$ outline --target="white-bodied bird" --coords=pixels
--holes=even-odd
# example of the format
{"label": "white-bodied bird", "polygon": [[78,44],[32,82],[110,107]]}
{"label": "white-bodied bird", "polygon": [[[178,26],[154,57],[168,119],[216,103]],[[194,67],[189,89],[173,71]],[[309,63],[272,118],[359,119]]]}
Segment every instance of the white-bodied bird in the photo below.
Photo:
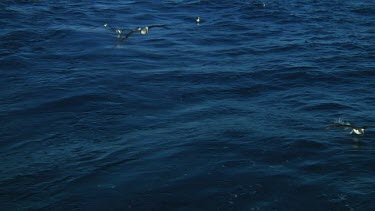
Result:
{"label": "white-bodied bird", "polygon": [[201,20],[200,21],[200,17],[197,17],[196,22],[198,24],[199,24]]}
{"label": "white-bodied bird", "polygon": [[121,38],[124,31],[124,29],[119,29],[112,27],[107,23],[105,23],[104,26],[105,27],[113,31],[117,34],[118,38]]}
{"label": "white-bodied bird", "polygon": [[363,135],[365,133],[365,129],[370,128],[375,128],[375,126],[363,126],[361,127],[353,125],[349,122],[345,121],[343,121],[340,119],[337,121],[333,122],[333,124],[327,127],[327,129],[336,128],[342,128],[346,129],[348,128],[352,129],[350,133],[351,134],[355,133],[355,134],[359,135]]}
{"label": "white-bodied bird", "polygon": [[133,33],[138,33],[142,35],[144,35],[148,34],[150,29],[153,28],[160,27],[168,29],[169,28],[165,25],[150,25],[152,26],[148,26],[141,28],[142,27],[135,28],[137,29],[132,30],[126,34],[126,36],[122,38],[121,39],[116,45],[115,47],[126,41]]}

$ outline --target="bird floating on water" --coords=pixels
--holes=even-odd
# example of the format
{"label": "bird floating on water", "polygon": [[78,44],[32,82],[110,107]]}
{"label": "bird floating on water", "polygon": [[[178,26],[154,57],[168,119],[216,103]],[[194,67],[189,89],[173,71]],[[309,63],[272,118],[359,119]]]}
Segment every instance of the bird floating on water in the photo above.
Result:
{"label": "bird floating on water", "polygon": [[200,21],[200,17],[197,17],[196,22],[199,26]]}
{"label": "bird floating on water", "polygon": [[141,28],[142,27],[135,28],[137,29],[132,30],[126,34],[126,36],[122,38],[120,37],[118,37],[122,39],[115,45],[115,47],[126,41],[133,33],[138,33],[142,35],[144,35],[148,34],[150,29],[153,28],[160,27],[164,28],[169,29],[166,25],[150,25],[152,26],[148,26]]}
{"label": "bird floating on water", "polygon": [[336,128],[341,128],[348,129],[348,128],[352,129],[350,133],[351,134],[363,135],[365,133],[365,129],[370,128],[375,128],[375,126],[363,126],[361,127],[353,125],[349,122],[347,121],[343,121],[339,118],[338,120],[334,121],[332,125],[328,126],[327,129]]}

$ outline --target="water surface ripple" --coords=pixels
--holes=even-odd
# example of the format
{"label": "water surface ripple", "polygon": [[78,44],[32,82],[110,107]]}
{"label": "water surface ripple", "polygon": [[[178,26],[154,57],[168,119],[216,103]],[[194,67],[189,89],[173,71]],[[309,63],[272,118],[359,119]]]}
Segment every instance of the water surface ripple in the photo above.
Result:
{"label": "water surface ripple", "polygon": [[[362,125],[374,125],[375,85],[375,3],[370,1],[258,0],[200,0],[116,1],[93,0],[56,2],[48,1],[7,1],[0,2],[0,68],[0,160],[0,210],[371,210],[375,205],[375,131],[368,130],[364,136],[352,137],[347,130],[326,130],[327,123],[339,117]],[[119,47],[113,48],[117,41],[116,35],[103,27],[104,23],[128,29],[155,24],[167,24],[170,29],[152,28],[147,36],[133,35]],[[199,15],[202,21],[198,26],[194,21]]]}

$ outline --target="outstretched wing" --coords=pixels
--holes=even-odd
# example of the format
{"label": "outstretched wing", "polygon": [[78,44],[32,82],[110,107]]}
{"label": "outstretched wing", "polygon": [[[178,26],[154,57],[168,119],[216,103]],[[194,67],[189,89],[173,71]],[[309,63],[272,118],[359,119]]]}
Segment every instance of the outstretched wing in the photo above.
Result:
{"label": "outstretched wing", "polygon": [[357,127],[353,125],[349,124],[343,123],[334,122],[334,123],[326,127],[327,129],[338,128],[342,128],[346,129],[349,128],[356,129]]}
{"label": "outstretched wing", "polygon": [[119,29],[115,28],[114,28],[107,23],[105,23],[104,26],[105,27],[109,29],[110,30],[115,31],[113,32],[117,33]]}
{"label": "outstretched wing", "polygon": [[108,24],[106,24],[108,23],[104,24],[104,27],[108,28],[109,30],[116,31],[116,29],[112,27]]}
{"label": "outstretched wing", "polygon": [[105,27],[112,31],[113,31],[117,34],[118,38],[121,38],[123,34],[124,31],[128,29],[121,29],[115,28],[111,26],[107,23],[105,23],[104,26]]}
{"label": "outstretched wing", "polygon": [[170,28],[166,27],[168,26],[163,24],[161,25],[154,25],[148,26],[149,29],[152,28],[160,27],[168,29]]}
{"label": "outstretched wing", "polygon": [[128,32],[126,36],[119,41],[114,47],[116,47],[127,40],[133,33],[139,31],[137,30],[133,30],[129,32]]}

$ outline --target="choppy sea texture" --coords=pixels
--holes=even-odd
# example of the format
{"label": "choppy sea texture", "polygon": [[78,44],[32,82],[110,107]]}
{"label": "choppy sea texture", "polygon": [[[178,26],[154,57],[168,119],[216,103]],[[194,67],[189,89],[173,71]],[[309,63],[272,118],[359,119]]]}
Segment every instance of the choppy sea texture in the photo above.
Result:
{"label": "choppy sea texture", "polygon": [[[368,130],[364,136],[351,136],[347,130],[326,130],[326,126],[338,118],[361,125],[374,125],[375,85],[375,3],[371,1],[308,0],[230,1],[103,1],[1,1],[0,6],[0,133],[0,210],[372,210],[375,206],[375,131]],[[113,48],[117,41],[116,34],[106,29],[104,23],[127,30],[154,24],[167,24],[169,29],[153,28],[148,35],[134,34],[120,46]],[[194,20],[199,16],[202,21],[198,26]]]}

